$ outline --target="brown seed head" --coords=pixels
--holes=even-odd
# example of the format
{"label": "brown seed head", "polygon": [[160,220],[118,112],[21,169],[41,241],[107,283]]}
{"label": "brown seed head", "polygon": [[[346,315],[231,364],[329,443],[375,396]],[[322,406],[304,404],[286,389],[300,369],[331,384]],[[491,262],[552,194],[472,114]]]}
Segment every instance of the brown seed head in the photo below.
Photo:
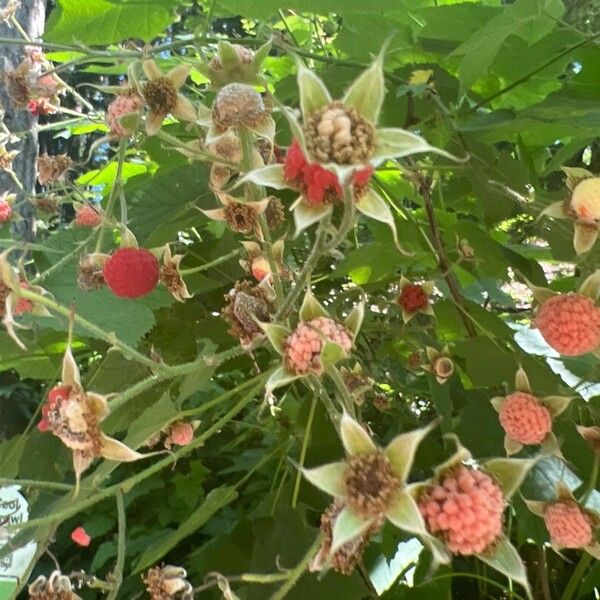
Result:
{"label": "brown seed head", "polygon": [[348,505],[357,513],[364,517],[369,518],[381,516],[390,505],[401,482],[395,474],[390,461],[380,452],[351,456],[348,460],[348,465],[343,477],[343,483],[347,496]]}
{"label": "brown seed head", "polygon": [[231,83],[222,88],[217,95],[213,104],[213,121],[218,130],[224,131],[230,127],[254,127],[265,122],[270,113],[270,108],[259,93],[255,91],[253,87],[245,84]]}
{"label": "brown seed head", "polygon": [[143,95],[150,110],[155,113],[161,115],[166,115],[172,112],[177,103],[177,97],[178,93],[174,86],[168,78],[164,77],[158,79],[146,82],[143,88]]}
{"label": "brown seed head", "polygon": [[258,216],[255,209],[249,204],[238,202],[229,202],[224,208],[226,222],[232,230],[239,233],[250,234],[258,227]]}

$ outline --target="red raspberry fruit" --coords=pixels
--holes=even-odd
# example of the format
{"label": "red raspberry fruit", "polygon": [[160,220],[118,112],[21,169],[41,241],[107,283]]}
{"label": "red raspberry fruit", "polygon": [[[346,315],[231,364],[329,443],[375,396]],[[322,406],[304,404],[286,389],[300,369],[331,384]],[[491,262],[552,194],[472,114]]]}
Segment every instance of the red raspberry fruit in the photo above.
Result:
{"label": "red raspberry fruit", "polygon": [[444,540],[449,550],[454,554],[469,555],[481,553],[490,547],[501,533],[504,502],[502,491],[489,475],[478,470],[461,465],[459,467],[445,474],[439,482],[428,489],[418,501],[419,509],[426,523],[427,528],[431,533],[440,535]]}
{"label": "red raspberry fruit", "polygon": [[589,515],[584,512],[575,502],[569,501],[560,501],[547,506],[544,512],[544,520],[553,544],[563,548],[582,548],[592,543],[593,537],[592,521]]}
{"label": "red raspberry fruit", "polygon": [[151,252],[142,248],[122,248],[114,252],[106,262],[103,269],[103,273],[106,284],[116,296],[127,298],[138,298],[151,292],[156,286],[159,280],[160,267],[157,259]]}
{"label": "red raspberry fruit", "polygon": [[287,338],[284,345],[284,361],[287,368],[295,374],[304,374],[309,373],[321,374],[323,370],[320,360],[320,355],[324,342],[328,340],[338,343],[345,351],[350,351],[352,344],[352,338],[348,330],[343,325],[328,317],[319,317],[309,321],[300,323],[297,327]]}
{"label": "red raspberry fruit", "polygon": [[525,392],[516,392],[506,397],[499,414],[500,423],[509,437],[521,444],[540,444],[551,430],[552,422],[550,411],[533,395]]}
{"label": "red raspberry fruit", "polygon": [[407,284],[401,290],[398,302],[403,309],[409,314],[414,313],[426,307],[428,302],[428,296],[421,285],[415,284]]}
{"label": "red raspberry fruit", "polygon": [[74,220],[75,224],[79,226],[88,227],[95,227],[101,223],[102,219],[101,214],[92,207],[88,205],[84,205],[77,213]]}
{"label": "red raspberry fruit", "polygon": [[600,310],[591,298],[575,293],[555,295],[543,303],[538,312],[534,322],[535,326],[549,345],[560,353],[567,356],[578,356],[594,350],[600,345]]}
{"label": "red raspberry fruit", "polygon": [[13,213],[11,205],[7,201],[3,200],[0,203],[0,223],[4,223],[9,221]]}

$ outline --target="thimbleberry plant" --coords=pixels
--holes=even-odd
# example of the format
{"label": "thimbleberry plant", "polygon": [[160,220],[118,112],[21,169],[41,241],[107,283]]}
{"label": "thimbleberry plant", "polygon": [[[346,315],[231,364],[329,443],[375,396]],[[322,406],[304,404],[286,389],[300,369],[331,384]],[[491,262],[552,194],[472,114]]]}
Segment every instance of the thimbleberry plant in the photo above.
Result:
{"label": "thimbleberry plant", "polygon": [[5,0],[0,6],[4,55],[0,145],[0,510],[0,597],[39,600],[239,600],[417,598],[573,600],[600,597],[600,403],[600,289],[599,54],[593,17],[575,18],[567,0],[439,2],[373,0],[362,4],[339,0],[292,4],[233,0],[61,0],[50,4],[43,34],[31,12],[42,0]]}

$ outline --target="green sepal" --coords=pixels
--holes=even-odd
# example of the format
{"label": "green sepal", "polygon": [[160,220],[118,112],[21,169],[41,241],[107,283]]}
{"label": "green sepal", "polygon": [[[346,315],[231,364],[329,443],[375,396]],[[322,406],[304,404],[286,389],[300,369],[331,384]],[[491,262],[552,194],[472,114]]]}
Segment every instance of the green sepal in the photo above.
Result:
{"label": "green sepal", "polygon": [[504,497],[508,500],[518,489],[529,471],[537,460],[530,459],[494,458],[488,461],[484,465],[486,470],[496,478],[503,492]]}
{"label": "green sepal", "polygon": [[529,584],[527,577],[527,572],[523,562],[517,550],[503,534],[494,544],[492,553],[477,554],[478,558],[493,568],[521,585],[525,590],[529,599],[533,600],[533,596]]}

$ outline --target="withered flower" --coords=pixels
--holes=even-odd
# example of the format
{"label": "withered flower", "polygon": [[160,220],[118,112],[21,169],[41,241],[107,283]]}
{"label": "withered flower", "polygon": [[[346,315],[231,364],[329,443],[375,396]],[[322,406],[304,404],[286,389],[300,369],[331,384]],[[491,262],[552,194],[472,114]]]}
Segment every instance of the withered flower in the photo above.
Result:
{"label": "withered flower", "polygon": [[426,347],[426,354],[430,364],[423,365],[423,369],[431,373],[435,376],[438,383],[443,384],[454,374],[454,364],[449,355],[449,349],[446,345],[441,352],[431,347]]}
{"label": "withered flower", "polygon": [[73,160],[65,154],[59,155],[49,155],[46,152],[38,157],[37,165],[38,171],[38,182],[42,185],[64,180],[66,174],[73,164]]}
{"label": "withered flower", "polygon": [[335,521],[345,506],[340,501],[334,501],[322,515],[320,527],[324,538],[318,553],[310,563],[309,570],[314,572],[332,568],[337,572],[347,576],[353,572],[355,567],[369,543],[371,538],[380,528],[383,523],[383,517],[376,520],[365,530],[355,537],[341,545],[335,552],[331,553],[333,538],[333,529]]}
{"label": "withered flower", "polygon": [[258,286],[246,281],[238,281],[225,297],[227,303],[221,312],[222,317],[230,323],[229,333],[233,336],[239,338],[241,346],[248,349],[256,338],[262,335],[263,331],[258,321],[265,323],[271,321],[271,316],[274,310],[274,295],[265,278]]}
{"label": "withered flower", "polygon": [[83,291],[93,291],[100,289],[106,285],[101,264],[96,259],[93,255],[87,255],[82,258],[79,264],[77,282],[79,288]]}
{"label": "withered flower", "polygon": [[223,207],[218,209],[201,210],[205,215],[214,220],[225,221],[234,232],[246,234],[247,235],[253,233],[262,240],[262,234],[259,222],[259,217],[266,209],[269,203],[269,197],[259,201],[249,201],[251,202],[240,201],[228,194],[221,192],[215,192]]}
{"label": "withered flower", "polygon": [[169,244],[166,244],[163,249],[163,264],[160,270],[160,280],[167,288],[170,293],[177,301],[182,302],[192,297],[189,292],[180,272],[180,265],[183,255],[172,255]]}
{"label": "withered flower", "polygon": [[193,600],[193,589],[190,583],[186,580],[187,574],[184,568],[168,565],[164,565],[160,567],[154,567],[148,570],[146,574],[141,577],[152,600]]}
{"label": "withered flower", "polygon": [[82,600],[73,590],[72,584],[70,579],[57,570],[50,574],[48,578],[44,576],[40,576],[32,583],[28,586],[29,600]]}
{"label": "withered flower", "polygon": [[146,130],[149,136],[158,132],[165,117],[170,114],[181,120],[192,122],[196,120],[196,110],[191,102],[179,92],[186,80],[191,69],[190,65],[178,65],[165,75],[159,68],[154,60],[144,60],[142,67],[148,80],[143,86],[142,94],[148,106],[149,110],[146,120]]}
{"label": "withered flower", "polygon": [[79,370],[69,345],[63,359],[61,382],[50,390],[47,401],[42,408],[42,417],[38,425],[39,431],[49,431],[59,438],[73,453],[73,463],[78,487],[81,475],[91,464],[95,457],[100,457],[121,462],[130,462],[152,455],[150,454],[142,455],[116,440],[105,435],[100,427],[101,422],[109,415],[109,410],[106,397],[93,392],[85,391],[82,387]]}

